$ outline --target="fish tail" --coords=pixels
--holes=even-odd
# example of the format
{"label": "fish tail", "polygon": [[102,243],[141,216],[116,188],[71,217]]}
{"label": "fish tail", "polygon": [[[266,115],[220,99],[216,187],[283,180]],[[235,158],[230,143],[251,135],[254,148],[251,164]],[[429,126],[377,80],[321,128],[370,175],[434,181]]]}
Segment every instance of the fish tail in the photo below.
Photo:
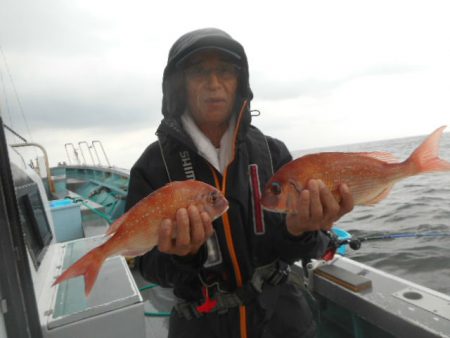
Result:
{"label": "fish tail", "polygon": [[102,252],[102,247],[99,247],[92,250],[85,255],[68,268],[67,270],[56,279],[52,286],[56,285],[64,281],[82,275],[84,278],[85,286],[85,290],[86,298],[90,293],[96,280],[101,267],[107,256]]}
{"label": "fish tail", "polygon": [[413,165],[417,173],[431,172],[442,171],[450,171],[450,163],[446,161],[439,158],[439,142],[443,132],[446,126],[442,126],[436,130],[429,136],[425,139],[421,145],[414,151],[408,159],[407,162]]}

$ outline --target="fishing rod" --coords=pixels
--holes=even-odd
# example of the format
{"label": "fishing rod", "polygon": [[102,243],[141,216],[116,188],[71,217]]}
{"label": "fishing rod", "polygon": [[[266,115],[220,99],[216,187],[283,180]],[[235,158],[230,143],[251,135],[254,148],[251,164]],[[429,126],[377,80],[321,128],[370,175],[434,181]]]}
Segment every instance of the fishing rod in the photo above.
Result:
{"label": "fishing rod", "polygon": [[351,234],[344,230],[336,227],[333,231],[335,236],[333,245],[341,250],[341,254],[345,253],[345,249],[342,251],[343,246],[349,245],[351,249],[356,250],[360,250],[362,242],[385,240],[404,238],[410,238],[433,237],[450,237],[450,232],[436,231],[410,232],[389,233],[377,234],[379,235],[353,237]]}

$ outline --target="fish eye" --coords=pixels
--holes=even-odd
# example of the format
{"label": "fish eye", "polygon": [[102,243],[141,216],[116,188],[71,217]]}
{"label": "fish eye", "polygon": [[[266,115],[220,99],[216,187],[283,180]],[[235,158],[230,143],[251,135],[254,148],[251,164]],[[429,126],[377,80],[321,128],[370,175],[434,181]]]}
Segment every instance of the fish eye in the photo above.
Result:
{"label": "fish eye", "polygon": [[217,198],[217,194],[216,192],[212,192],[210,195],[210,201],[214,204],[217,200],[218,196]]}
{"label": "fish eye", "polygon": [[273,194],[278,195],[281,193],[282,189],[281,190],[281,185],[277,182],[273,182],[271,185],[270,190]]}

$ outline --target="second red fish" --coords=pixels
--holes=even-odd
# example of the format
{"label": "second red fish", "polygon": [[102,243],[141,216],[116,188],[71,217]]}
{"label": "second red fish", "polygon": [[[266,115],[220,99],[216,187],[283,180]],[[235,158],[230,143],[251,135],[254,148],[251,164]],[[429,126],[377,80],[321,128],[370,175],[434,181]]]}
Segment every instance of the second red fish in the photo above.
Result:
{"label": "second red fish", "polygon": [[321,153],[306,155],[288,163],[278,170],[266,185],[261,200],[261,204],[266,210],[286,213],[295,212],[299,195],[310,179],[321,179],[339,202],[340,198],[338,188],[341,183],[347,184],[353,196],[355,205],[372,205],[385,198],[395,183],[407,177],[424,173],[450,170],[450,163],[439,158],[439,142],[445,125],[435,131],[403,162],[396,161],[392,154],[380,152],[353,153],[335,152]]}

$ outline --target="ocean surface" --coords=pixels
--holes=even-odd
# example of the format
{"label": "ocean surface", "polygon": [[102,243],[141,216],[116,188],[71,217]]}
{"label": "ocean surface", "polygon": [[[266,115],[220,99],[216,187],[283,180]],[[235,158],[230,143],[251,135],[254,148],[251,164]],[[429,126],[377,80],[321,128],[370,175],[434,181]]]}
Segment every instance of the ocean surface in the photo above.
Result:
{"label": "ocean surface", "polygon": [[[430,237],[405,237],[363,242],[361,248],[357,252],[347,247],[346,256],[392,274],[450,295],[450,172],[442,173],[429,173],[404,179],[395,185],[388,197],[374,206],[356,206],[353,211],[339,220],[335,225],[349,232],[353,237],[374,236],[383,234],[404,233],[413,234],[433,231]],[[420,143],[426,138],[422,136],[332,147],[328,148],[312,149],[292,152],[294,157],[298,157],[308,153],[327,151],[386,151],[391,153],[401,161],[405,160]],[[440,143],[440,157],[450,162],[450,133],[444,133]]]}

